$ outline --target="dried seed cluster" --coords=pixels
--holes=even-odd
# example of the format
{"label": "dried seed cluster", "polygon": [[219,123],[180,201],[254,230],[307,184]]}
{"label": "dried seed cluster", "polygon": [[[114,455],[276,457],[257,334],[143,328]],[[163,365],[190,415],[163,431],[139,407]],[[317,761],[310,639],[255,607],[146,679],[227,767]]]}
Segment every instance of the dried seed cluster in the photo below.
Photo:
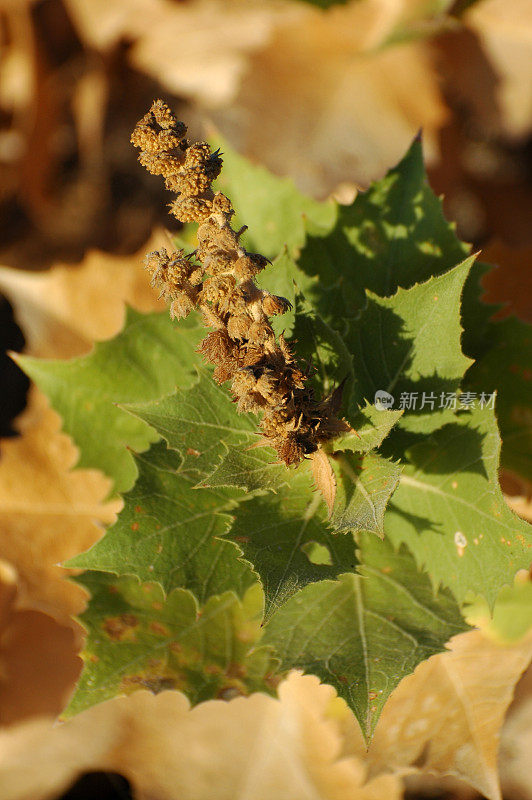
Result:
{"label": "dried seed cluster", "polygon": [[192,144],[185,138],[187,129],[161,100],[157,100],[136,127],[130,140],[141,150],[139,160],[150,173],[164,176],[166,188],[178,195],[170,205],[171,213],[182,222],[198,222],[198,249],[188,256],[182,251],[170,254],[164,249],[147,255],[146,265],[152,276],[152,285],[158,286],[169,304],[172,317],[184,317],[194,308],[200,309],[206,326],[214,328],[199,346],[205,359],[215,365],[214,377],[220,383],[231,380],[231,389],[240,411],[262,412],[261,431],[287,465],[298,463],[305,455],[316,451],[319,445],[347,427],[336,415],[339,403],[338,392],[323,400],[316,400],[311,387],[307,386],[308,370],[302,370],[283,337],[276,340],[269,318],[291,308],[288,301],[258,288],[253,278],[269,263],[262,255],[245,251],[239,240],[245,228],[235,232],[230,224],[234,211],[228,198],[220,192],[213,192],[211,185],[220,172],[222,162],[218,151],[213,153],[206,142]]}

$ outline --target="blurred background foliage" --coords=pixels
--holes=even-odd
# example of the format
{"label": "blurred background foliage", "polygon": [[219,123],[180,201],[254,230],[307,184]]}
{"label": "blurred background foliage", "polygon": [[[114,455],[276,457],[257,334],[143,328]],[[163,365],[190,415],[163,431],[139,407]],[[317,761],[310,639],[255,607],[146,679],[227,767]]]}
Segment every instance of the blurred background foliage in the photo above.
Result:
{"label": "blurred background foliage", "polygon": [[160,186],[136,166],[134,149],[128,146],[129,132],[155,96],[162,96],[188,121],[193,136],[204,133],[204,123],[213,123],[235,148],[281,174],[291,176],[301,189],[319,198],[355,186],[364,187],[397,162],[421,127],[434,190],[445,193],[447,215],[456,220],[460,236],[480,246],[498,240],[509,260],[519,261],[519,251],[531,245],[530,214],[532,207],[532,6],[528,0],[478,0],[472,3],[443,0],[354,0],[340,3],[281,0],[0,0],[0,167],[1,171],[0,262],[26,269],[41,269],[58,260],[78,262],[90,246],[114,253],[130,253],[143,245],[156,221],[170,224]]}

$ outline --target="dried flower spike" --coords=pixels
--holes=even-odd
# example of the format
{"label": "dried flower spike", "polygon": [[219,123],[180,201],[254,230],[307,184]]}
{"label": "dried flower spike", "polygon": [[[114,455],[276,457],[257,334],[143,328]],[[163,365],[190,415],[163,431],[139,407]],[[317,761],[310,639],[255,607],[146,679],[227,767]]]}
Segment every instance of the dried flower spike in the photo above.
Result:
{"label": "dried flower spike", "polygon": [[165,249],[147,255],[146,266],[168,304],[173,317],[184,317],[194,308],[200,309],[206,326],[216,329],[205,337],[199,348],[205,359],[215,365],[214,379],[220,382],[231,381],[231,389],[239,410],[263,414],[260,424],[262,433],[287,465],[298,463],[303,457],[316,451],[320,445],[348,427],[336,414],[338,401],[334,394],[330,398],[316,399],[312,388],[307,385],[308,371],[300,367],[283,337],[277,340],[270,322],[270,316],[285,313],[291,306],[289,301],[259,289],[253,278],[270,263],[262,255],[248,252],[241,246],[239,239],[245,228],[235,232],[230,224],[234,211],[230,201],[223,193],[213,191],[212,183],[220,173],[222,162],[218,151],[213,153],[206,142],[192,144],[185,138],[187,129],[161,100],[157,100],[135,128],[130,141],[140,149],[139,161],[150,173],[164,177],[166,188],[177,194],[170,206],[171,213],[182,222],[198,222],[198,248],[194,259],[181,252],[167,253]]}

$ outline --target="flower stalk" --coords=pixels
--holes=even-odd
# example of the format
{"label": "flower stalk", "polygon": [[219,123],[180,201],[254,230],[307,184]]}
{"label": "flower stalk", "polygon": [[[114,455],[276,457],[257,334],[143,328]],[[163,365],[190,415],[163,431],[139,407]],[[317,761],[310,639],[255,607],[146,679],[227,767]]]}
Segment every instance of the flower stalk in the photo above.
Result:
{"label": "flower stalk", "polygon": [[159,286],[174,319],[185,317],[195,308],[201,312],[205,325],[213,329],[200,344],[200,351],[206,360],[215,366],[214,379],[220,383],[231,381],[231,390],[240,411],[261,414],[260,431],[286,465],[296,464],[306,456],[316,451],[320,445],[349,427],[337,416],[342,392],[338,390],[325,399],[316,398],[312,387],[308,385],[309,368],[300,365],[282,335],[276,338],[270,320],[272,316],[285,313],[291,306],[288,300],[260,289],[255,282],[255,276],[269,264],[268,260],[260,254],[248,252],[239,241],[245,227],[236,232],[230,224],[235,211],[226,195],[211,189],[221,170],[222,162],[219,151],[213,152],[207,142],[191,143],[186,139],[187,128],[162,101],[157,100],[135,128],[130,141],[140,149],[139,161],[151,174],[163,176],[167,190],[176,194],[169,211],[181,222],[198,222],[198,249],[189,255],[182,250],[169,253],[164,249],[147,254],[146,266],[151,274],[152,285]]}

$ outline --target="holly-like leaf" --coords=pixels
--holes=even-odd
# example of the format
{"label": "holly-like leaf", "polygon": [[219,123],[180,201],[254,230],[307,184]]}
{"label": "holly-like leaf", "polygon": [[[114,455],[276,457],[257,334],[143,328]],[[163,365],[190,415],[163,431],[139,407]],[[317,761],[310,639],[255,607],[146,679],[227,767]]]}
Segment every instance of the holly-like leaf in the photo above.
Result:
{"label": "holly-like leaf", "polygon": [[370,739],[381,711],[389,695],[402,678],[412,672],[419,663],[433,654],[442,651],[449,638],[466,627],[449,592],[441,591],[435,594],[429,580],[417,569],[413,558],[404,547],[398,553],[387,543],[363,534],[360,545],[358,574],[344,574],[337,581],[326,580],[311,584],[298,592],[273,614],[266,627],[264,641],[274,646],[284,668],[300,668],[333,685],[354,711],[366,740]]}
{"label": "holly-like leaf", "polygon": [[342,325],[344,319],[352,318],[364,303],[364,293],[367,289],[380,296],[393,295],[399,287],[407,288],[447,271],[467,256],[469,248],[458,240],[451,225],[444,218],[440,201],[429,188],[423,163],[421,142],[416,139],[402,161],[381,180],[373,184],[367,192],[358,194],[352,205],[339,207],[334,227],[320,230],[309,225],[309,235],[297,264],[308,276],[319,278],[309,285],[306,296],[330,323],[337,327]]}
{"label": "holly-like leaf", "polygon": [[250,566],[240,558],[242,552],[230,541],[221,538],[230,528],[232,520],[230,512],[235,503],[229,490],[194,490],[194,481],[191,476],[179,471],[180,456],[161,442],[154,444],[145,454],[135,456],[139,474],[136,484],[124,497],[125,505],[116,523],[98,543],[87,552],[72,559],[68,566],[113,573],[117,575],[136,575],[141,582],[159,582],[166,594],[176,587],[190,590],[202,604],[210,596],[232,590],[241,596],[257,579]]}
{"label": "holly-like leaf", "polygon": [[169,446],[179,452],[183,460],[182,471],[188,473],[204,486],[232,486],[250,490],[261,489],[276,490],[288,481],[289,474],[284,464],[279,463],[271,447],[257,447],[259,440],[256,415],[240,414],[226,389],[217,385],[206,370],[202,370],[196,383],[189,389],[149,403],[127,405],[128,410],[149,424],[165,439]]}
{"label": "holly-like leaf", "polygon": [[369,295],[367,306],[353,325],[348,344],[352,353],[355,372],[353,400],[360,404],[366,399],[371,402],[382,392],[390,394],[398,407],[406,409],[398,424],[412,431],[428,432],[439,427],[454,415],[453,409],[444,407],[448,396],[455,394],[465,371],[472,362],[461,353],[460,299],[462,288],[473,260],[469,258],[448,272],[408,289],[399,289],[393,297],[385,298]]}
{"label": "holly-like leaf", "polygon": [[326,507],[319,493],[314,491],[310,471],[306,469],[294,472],[288,485],[281,493],[256,496],[241,504],[235,512],[235,520],[229,535],[239,546],[260,577],[265,592],[267,616],[274,609],[280,606],[297,591],[309,583],[335,577],[341,573],[355,569],[357,562],[352,534],[335,535],[330,529]]}
{"label": "holly-like leaf", "polygon": [[361,455],[345,452],[337,454],[334,460],[337,485],[336,501],[331,519],[331,523],[335,531],[339,533],[362,531],[375,533],[382,538],[384,534],[383,526],[384,516],[387,504],[398,483],[402,467],[375,454]]}
{"label": "holly-like leaf", "polygon": [[174,688],[185,692],[194,703],[235,691],[244,695],[256,690],[271,691],[266,676],[273,666],[270,649],[258,645],[263,607],[263,596],[258,583],[249,588],[241,601],[231,591],[212,597],[200,608],[192,593],[177,588],[166,597],[161,587],[154,583],[142,583],[134,577],[118,577],[100,572],[86,572],[80,580],[91,593],[91,603],[80,619],[88,632],[83,658],[85,665],[79,685],[66,711],[66,717],[113,696],[147,688],[154,692]]}
{"label": "holly-like leaf", "polygon": [[166,397],[145,403],[128,404],[126,408],[133,414],[146,422],[162,436],[170,447],[180,454],[182,461],[182,471],[194,475],[198,481],[212,473],[232,444],[244,447],[256,442],[256,418],[249,414],[239,414],[227,390],[215,383],[210,372],[201,369],[195,383],[189,388]]}
{"label": "holly-like leaf", "polygon": [[518,569],[529,567],[532,556],[532,538],[530,526],[514,514],[505,503],[498,481],[500,439],[494,414],[488,407],[460,413],[453,423],[434,433],[432,437],[413,446],[408,453],[409,458],[385,518],[385,533],[395,544],[406,543],[420,565],[428,572],[435,586],[448,586],[462,604],[470,593],[484,597],[492,608],[501,586],[512,583]]}
{"label": "holly-like leaf", "polygon": [[380,445],[403,414],[403,410],[393,410],[379,409],[367,402],[364,407],[350,414],[350,423],[353,429],[335,438],[328,446],[331,451],[339,451],[346,450],[366,453]]}
{"label": "holly-like leaf", "polygon": [[81,450],[78,467],[97,467],[113,479],[117,490],[124,491],[132,486],[136,477],[136,467],[127,446],[136,451],[143,451],[159,437],[145,422],[120,409],[116,404],[154,399],[169,393],[177,386],[190,385],[196,358],[195,349],[204,332],[195,319],[190,318],[175,326],[166,313],[145,315],[129,310],[125,329],[114,340],[97,344],[92,354],[67,361],[45,360],[19,356],[17,361],[48,397],[52,405],[62,416],[64,428]]}
{"label": "holly-like leaf", "polygon": [[[382,771],[413,771],[441,776],[452,775],[470,784],[486,799],[501,800],[498,765],[500,733],[516,684],[532,658],[532,639],[528,637],[520,642],[504,646],[483,635],[483,631],[471,630],[452,638],[445,653],[436,655],[417,667],[414,674],[407,677],[393,693],[380,718],[371,745],[367,748],[355,726],[351,725],[350,743],[344,752],[365,757],[372,772],[378,774]],[[512,749],[510,759],[516,758]]]}

